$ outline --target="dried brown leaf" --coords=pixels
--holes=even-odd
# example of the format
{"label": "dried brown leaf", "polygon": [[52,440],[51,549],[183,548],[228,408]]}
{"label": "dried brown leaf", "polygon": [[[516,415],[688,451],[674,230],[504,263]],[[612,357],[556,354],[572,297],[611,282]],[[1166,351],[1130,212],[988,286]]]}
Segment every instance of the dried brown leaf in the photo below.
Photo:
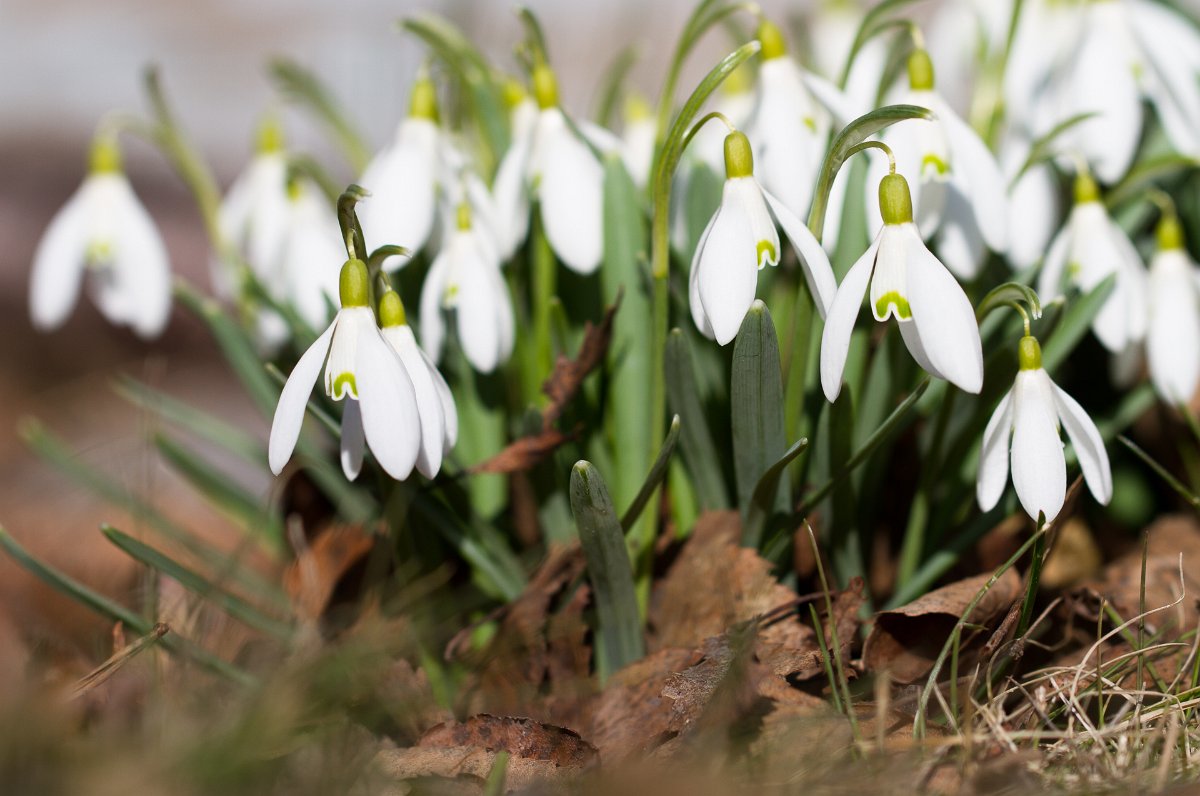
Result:
{"label": "dried brown leaf", "polygon": [[360,525],[341,525],[327,528],[317,535],[311,544],[300,549],[295,560],[284,573],[284,585],[298,617],[313,622],[318,621],[328,608],[340,581],[367,557],[374,546],[375,538]]}
{"label": "dried brown leaf", "polygon": [[[863,661],[867,669],[874,671],[887,669],[897,682],[910,683],[928,673],[933,663],[963,612],[992,575],[984,574],[947,585],[923,596],[904,606],[877,614],[863,651]],[[967,618],[968,623],[985,625],[1006,611],[1020,595],[1021,579],[1011,567],[992,586]]]}
{"label": "dried brown leaf", "polygon": [[479,748],[492,752],[505,751],[515,758],[548,762],[559,768],[581,769],[595,762],[598,756],[595,747],[570,730],[524,718],[479,714],[468,718],[463,722],[448,722],[433,727],[422,736],[417,745],[422,748],[452,748],[456,747]]}
{"label": "dried brown leaf", "polygon": [[553,427],[547,427],[537,434],[519,438],[507,446],[494,456],[468,469],[471,474],[491,473],[508,473],[525,471],[539,463],[559,447],[578,435],[574,432],[567,434]]}
{"label": "dried brown leaf", "polygon": [[552,372],[543,385],[542,390],[550,399],[550,404],[542,411],[544,427],[549,427],[560,417],[565,407],[578,391],[583,381],[591,371],[603,362],[610,343],[614,316],[620,305],[620,296],[617,301],[606,310],[599,324],[585,323],[583,339],[574,360],[559,355]]}

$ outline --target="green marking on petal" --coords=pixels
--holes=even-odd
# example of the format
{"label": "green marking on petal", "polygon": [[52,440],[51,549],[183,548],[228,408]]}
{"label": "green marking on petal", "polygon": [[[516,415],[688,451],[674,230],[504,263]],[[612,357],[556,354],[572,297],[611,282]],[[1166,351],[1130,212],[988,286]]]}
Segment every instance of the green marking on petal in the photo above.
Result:
{"label": "green marking on petal", "polygon": [[925,155],[922,160],[921,169],[922,174],[926,173],[927,167],[932,167],[938,175],[943,176],[947,174],[950,170],[949,164],[943,158],[931,153]]}
{"label": "green marking on petal", "polygon": [[113,258],[113,249],[110,242],[106,240],[97,240],[89,243],[86,249],[85,256],[85,260],[92,264],[106,264],[111,262]]}
{"label": "green marking on petal", "polygon": [[815,132],[816,130],[816,122],[814,118],[810,116],[806,116],[803,120],[804,125],[809,128],[810,131]]}
{"label": "green marking on petal", "polygon": [[879,297],[875,305],[875,316],[881,319],[886,318],[890,306],[898,320],[910,320],[912,316],[910,306],[906,298],[896,291],[890,291]]}
{"label": "green marking on petal", "polygon": [[778,262],[778,254],[775,246],[770,240],[760,240],[756,246],[757,261],[761,269],[766,262]]}
{"label": "green marking on petal", "polygon": [[1067,275],[1073,279],[1080,275],[1082,268],[1081,264],[1077,262],[1068,262],[1066,269]]}
{"label": "green marking on petal", "polygon": [[342,386],[347,384],[349,393],[353,398],[358,399],[358,393],[354,373],[346,372],[338,375],[334,381],[332,393],[332,397],[337,401],[347,393]]}

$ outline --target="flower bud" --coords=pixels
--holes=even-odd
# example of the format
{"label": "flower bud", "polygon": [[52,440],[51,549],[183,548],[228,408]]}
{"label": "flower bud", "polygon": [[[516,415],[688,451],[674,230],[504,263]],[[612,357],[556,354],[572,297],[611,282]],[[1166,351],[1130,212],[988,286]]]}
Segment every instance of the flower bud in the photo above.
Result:
{"label": "flower bud", "polygon": [[1184,233],[1183,228],[1177,216],[1172,212],[1163,215],[1156,228],[1156,237],[1157,247],[1159,251],[1179,250],[1184,248]]}
{"label": "flower bud", "polygon": [[403,303],[398,293],[393,290],[387,290],[379,300],[379,321],[382,328],[386,328],[406,325],[406,315]]}
{"label": "flower bud", "polygon": [[910,88],[915,91],[927,91],[934,89],[934,68],[928,52],[923,49],[914,49],[907,59],[907,66]]}
{"label": "flower bud", "polygon": [[257,130],[255,149],[256,153],[261,155],[281,152],[284,148],[284,136],[279,117],[273,113],[265,115]]}
{"label": "flower bud", "polygon": [[776,24],[764,19],[758,28],[757,37],[762,46],[761,54],[764,61],[782,57],[787,54],[787,44],[782,32]]}
{"label": "flower bud", "polygon": [[745,134],[739,131],[734,131],[727,135],[724,142],[724,155],[727,179],[731,179],[749,176],[753,176],[753,155],[751,146]]}
{"label": "flower bud", "polygon": [[546,63],[539,63],[533,68],[532,77],[533,93],[539,108],[543,110],[558,106],[558,89],[556,76],[551,68]]}
{"label": "flower bud", "polygon": [[1097,184],[1090,174],[1085,173],[1081,173],[1076,176],[1074,183],[1074,199],[1076,204],[1081,204],[1100,201],[1100,192]]}
{"label": "flower bud", "polygon": [[886,176],[881,180],[879,187],[879,205],[882,218],[885,224],[905,224],[913,221],[913,212],[911,194],[907,182],[903,176],[894,173]]}
{"label": "flower bud", "polygon": [[120,173],[122,169],[121,153],[114,136],[108,135],[99,135],[93,140],[89,156],[89,170],[91,174],[107,174]]}
{"label": "flower bud", "polygon": [[361,259],[349,259],[342,267],[339,280],[339,295],[342,308],[361,307],[369,307],[369,278],[367,266]]}
{"label": "flower bud", "polygon": [[417,79],[413,86],[410,99],[410,118],[426,119],[435,123],[438,119],[438,108],[436,88],[433,83],[428,77],[422,76]]}
{"label": "flower bud", "polygon": [[1035,337],[1026,335],[1019,340],[1018,355],[1019,370],[1023,371],[1038,370],[1042,368],[1042,353],[1040,345],[1038,341]]}

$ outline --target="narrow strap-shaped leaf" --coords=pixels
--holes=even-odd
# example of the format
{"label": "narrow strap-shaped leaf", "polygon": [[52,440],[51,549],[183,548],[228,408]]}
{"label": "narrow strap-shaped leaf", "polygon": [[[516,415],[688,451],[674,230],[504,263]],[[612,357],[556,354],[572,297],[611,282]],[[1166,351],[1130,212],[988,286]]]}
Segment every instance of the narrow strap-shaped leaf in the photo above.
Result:
{"label": "narrow strap-shaped leaf", "polygon": [[505,602],[516,599],[524,588],[526,580],[521,564],[511,549],[507,547],[502,536],[484,523],[464,524],[439,498],[419,493],[413,498],[412,509],[429,522],[437,531],[472,567],[479,579],[480,584],[489,595]]}
{"label": "narrow strap-shaped leaf", "polygon": [[1195,157],[1172,153],[1143,161],[1129,171],[1123,179],[1106,194],[1104,201],[1109,208],[1116,208],[1128,200],[1141,196],[1147,185],[1179,172],[1196,168],[1200,163]]}
{"label": "narrow strap-shaped leaf", "polygon": [[[771,315],[762,301],[755,301],[743,320],[734,345],[731,373],[732,440],[739,509],[744,521],[749,510],[755,488],[768,469],[783,457],[786,445],[782,377],[778,342]],[[771,499],[771,505],[785,511],[790,503],[790,487],[782,482]]]}
{"label": "narrow strap-shaped leaf", "polygon": [[831,468],[837,474],[832,482],[832,504],[829,519],[828,536],[832,542],[831,549],[832,563],[838,580],[842,582],[864,574],[865,562],[861,541],[853,479],[846,477],[851,471],[854,421],[854,408],[852,394],[844,389],[830,407],[828,430],[829,460]]}
{"label": "narrow strap-shaped leaf", "polygon": [[624,530],[628,531],[637,520],[657,488],[666,476],[672,455],[680,433],[680,416],[675,414],[669,427],[667,436],[661,447],[658,455],[643,483],[641,488],[627,509],[621,520],[621,524]]}
{"label": "narrow strap-shaped leaf", "polygon": [[808,443],[807,438],[802,438],[789,447],[782,457],[769,467],[759,480],[754,489],[743,526],[742,541],[743,546],[757,548],[762,541],[764,529],[777,511],[776,498],[780,481],[788,465],[807,449]]}
{"label": "narrow strap-shaped leaf", "polygon": [[1111,274],[1088,293],[1074,299],[1070,299],[1060,321],[1043,347],[1042,363],[1045,370],[1052,374],[1074,349],[1080,340],[1084,336],[1116,285],[1117,274]]}
{"label": "narrow strap-shaped leaf", "polygon": [[701,405],[689,346],[681,331],[675,328],[669,335],[665,352],[666,385],[671,411],[681,419],[680,447],[684,461],[695,485],[699,506],[704,510],[725,508],[729,505],[727,489],[714,442]]}
{"label": "narrow strap-shaped leaf", "polygon": [[219,418],[128,376],[118,376],[114,388],[117,394],[134,404],[151,412],[161,419],[187,431],[197,437],[211,442],[248,462],[265,467],[267,460],[264,446],[243,430]]}
{"label": "narrow strap-shaped leaf", "polygon": [[187,589],[201,596],[246,625],[280,639],[289,639],[292,634],[292,627],[286,622],[270,616],[245,600],[227,591],[195,571],[181,564],[160,551],[105,523],[100,530],[110,542],[137,561],[174,579]]}
{"label": "narrow strap-shaped leaf", "polygon": [[215,505],[230,515],[251,535],[277,549],[282,549],[284,540],[282,526],[278,517],[272,515],[265,507],[266,500],[243,490],[233,478],[221,472],[190,450],[169,437],[157,433],[154,438],[155,445],[168,464],[197,490]]}
{"label": "narrow strap-shaped leaf", "polygon": [[[29,553],[4,528],[0,527],[0,545],[18,564],[53,588],[112,621],[121,623],[140,636],[154,632],[155,624],[107,597],[98,593]],[[248,673],[217,657],[185,638],[174,633],[169,633],[163,636],[160,643],[167,649],[211,671],[243,685],[254,685],[258,680]]]}
{"label": "narrow strap-shaped leaf", "polygon": [[623,532],[604,481],[596,469],[588,461],[579,461],[572,469],[570,489],[572,507],[595,601],[602,652],[598,664],[601,679],[644,656],[644,642],[632,568]]}
{"label": "narrow strap-shaped leaf", "polygon": [[193,286],[179,279],[175,281],[175,294],[182,304],[196,315],[209,329],[226,359],[259,409],[268,417],[273,414],[280,392],[265,371],[251,341],[244,330],[225,313],[217,302],[202,295]]}
{"label": "narrow strap-shaped leaf", "polygon": [[315,74],[289,59],[277,58],[270,63],[270,72],[280,91],[284,96],[305,106],[320,121],[327,126],[348,162],[356,173],[361,173],[368,163],[369,151],[361,134],[350,122],[345,112]]}

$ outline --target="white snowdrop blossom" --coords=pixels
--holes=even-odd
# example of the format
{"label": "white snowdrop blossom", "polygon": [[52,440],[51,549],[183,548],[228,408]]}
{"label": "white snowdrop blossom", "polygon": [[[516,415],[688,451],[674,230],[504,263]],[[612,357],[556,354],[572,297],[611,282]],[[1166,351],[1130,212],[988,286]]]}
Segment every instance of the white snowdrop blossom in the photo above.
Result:
{"label": "white snowdrop blossom", "polygon": [[895,316],[906,347],[919,365],[934,377],[945,379],[968,393],[978,393],[982,387],[983,373],[981,342],[974,312],[965,292],[943,264],[927,249],[913,221],[912,200],[906,180],[897,173],[884,177],[879,186],[879,205],[884,224],[872,244],[847,273],[837,291],[824,328],[821,347],[821,376],[824,393],[832,403],[839,395],[853,327],[869,285],[870,306],[877,322]]}
{"label": "white snowdrop blossom", "polygon": [[[909,90],[900,101],[932,110],[935,120],[913,119],[901,121],[888,128],[880,138],[894,151],[898,172],[920,175],[912,191],[917,226],[925,241],[937,241],[942,260],[958,278],[969,280],[978,274],[986,247],[1003,254],[1008,248],[1008,212],[1007,185],[998,163],[981,139],[935,90],[933,63],[926,51],[917,48],[908,58]],[[877,204],[876,193],[870,189],[883,174],[885,166],[876,160],[868,174],[866,198],[869,218]]]}
{"label": "white snowdrop blossom", "polygon": [[1015,133],[1008,136],[1001,148],[1001,162],[1009,189],[1008,241],[1009,245],[1007,261],[1016,270],[1022,270],[1037,264],[1044,256],[1059,227],[1062,211],[1058,179],[1051,164],[1045,161],[1036,163],[1024,168],[1030,153],[1031,144]]}
{"label": "white snowdrop blossom", "polygon": [[1142,341],[1146,333],[1146,279],[1145,268],[1136,250],[1126,234],[1108,215],[1094,180],[1088,174],[1080,174],[1075,181],[1075,204],[1063,228],[1058,234],[1046,254],[1037,289],[1044,303],[1062,295],[1064,282],[1086,294],[1111,275],[1116,275],[1114,288],[1093,321],[1092,330],[1103,345],[1111,352],[1118,355]]}
{"label": "white snowdrop blossom", "polygon": [[454,311],[458,342],[471,366],[479,372],[488,373],[507,360],[513,351],[515,329],[512,305],[493,246],[473,223],[469,205],[461,204],[458,211],[457,228],[433,263],[423,285],[420,300],[420,328],[425,347],[435,361],[440,359],[446,336],[445,311]]}
{"label": "white snowdrop blossom", "polygon": [[[437,194],[443,178],[443,136],[439,128],[436,89],[429,77],[421,76],[413,85],[409,116],[399,124],[393,143],[379,152],[364,170],[360,183],[372,196],[372,201],[363,205],[358,213],[366,240],[395,242],[416,253],[426,245],[433,230],[437,206]],[[393,256],[384,260],[384,268],[392,272],[404,266],[409,259]]]}
{"label": "white snowdrop blossom", "polygon": [[1043,368],[1040,345],[1033,336],[1024,336],[1019,343],[1019,370],[1014,386],[1001,400],[984,431],[977,484],[977,499],[984,512],[994,507],[1002,496],[1011,466],[1012,480],[1019,500],[1026,513],[1036,520],[1041,513],[1048,523],[1060,513],[1066,495],[1066,462],[1060,431],[1060,424],[1073,445],[1089,489],[1100,503],[1107,504],[1113,493],[1112,476],[1106,450],[1096,426],[1080,405],[1053,382]]}
{"label": "white snowdrop blossom", "polygon": [[[379,299],[379,316],[382,336],[398,356],[413,385],[421,431],[421,445],[416,464],[417,470],[428,478],[435,478],[445,454],[452,449],[457,439],[458,425],[456,404],[448,386],[434,364],[418,344],[411,328],[407,323],[403,305],[397,293],[389,290]],[[349,463],[357,470],[362,458],[362,443],[349,450],[354,456]]]}
{"label": "white snowdrop blossom", "polygon": [[536,121],[528,132],[514,131],[513,142],[501,161],[493,188],[499,227],[513,232],[502,251],[506,259],[526,237],[530,203],[536,199],[546,237],[553,251],[566,266],[581,274],[592,274],[600,265],[603,253],[603,167],[592,150],[593,145],[602,152],[620,153],[621,142],[615,135],[597,126],[582,121],[578,126],[586,141],[572,128],[559,104],[556,77],[546,64],[540,63],[533,70],[534,95],[539,109]]}
{"label": "white snowdrop blossom", "polygon": [[281,300],[291,304],[303,320],[317,330],[328,323],[331,307],[337,307],[339,291],[338,272],[329,265],[337,262],[344,252],[340,230],[328,201],[315,186],[294,181],[289,190],[286,220],[279,252],[268,288]]}
{"label": "white snowdrop blossom", "polygon": [[[254,156],[230,187],[219,208],[218,223],[222,238],[240,254],[261,282],[268,284],[276,275],[286,232],[290,201],[289,196],[287,157],[283,147],[282,134],[276,119],[266,119],[260,128]],[[212,273],[216,294],[228,300],[236,298],[238,285],[228,263],[214,257]]]}
{"label": "white snowdrop blossom", "polygon": [[1190,402],[1200,384],[1200,273],[1184,247],[1183,230],[1178,218],[1171,212],[1160,222],[1157,233],[1158,246],[1149,266],[1149,319],[1146,344],[1149,371],[1152,383],[1162,399],[1176,405]]}
{"label": "white snowdrop blossom", "polygon": [[746,135],[737,131],[727,134],[725,141],[726,179],[721,203],[701,237],[692,260],[689,282],[689,300],[693,321],[702,333],[723,345],[733,340],[754,300],[758,273],[765,265],[778,265],[781,251],[776,222],[781,226],[797,255],[819,313],[824,318],[836,292],[836,281],[824,250],[809,230],[783,203],[760,185],[754,175],[752,150]]}
{"label": "white snowdrop blossom", "polygon": [[1200,36],[1192,22],[1164,4],[1147,0],[1112,0],[1104,2],[1064,3],[1053,0],[1030,0],[1024,9],[1009,63],[1013,65],[1006,94],[1019,119],[1023,119],[1034,135],[1043,135],[1058,124],[1081,114],[1093,114],[1064,132],[1061,139],[1066,149],[1082,153],[1101,182],[1114,183],[1128,171],[1141,139],[1144,117],[1142,98],[1149,99],[1173,148],[1186,155],[1200,156]]}
{"label": "white snowdrop blossom", "polygon": [[131,327],[140,336],[147,339],[158,337],[168,322],[171,304],[171,274],[166,247],[148,212],[137,198],[121,168],[120,154],[114,140],[100,136],[93,144],[87,178],[50,222],[35,251],[30,288],[30,307],[33,326],[44,331],[62,326],[76,304],[86,276],[93,302],[112,324]]}
{"label": "white snowdrop blossom", "polygon": [[369,304],[367,267],[361,260],[351,259],[343,265],[340,277],[341,308],[330,325],[298,360],[283,389],[272,422],[268,453],[270,469],[277,476],[290,459],[300,433],[308,401],[323,366],[325,392],[333,401],[344,401],[341,433],[342,465],[347,478],[356,478],[365,446],[369,447],[383,470],[398,481],[408,478],[422,450],[422,428],[414,385],[397,353],[385,342]]}
{"label": "white snowdrop blossom", "polygon": [[759,27],[757,37],[762,44],[758,102],[747,126],[747,131],[756,148],[756,156],[761,166],[761,181],[794,215],[801,216],[808,212],[819,169],[822,165],[831,125],[836,120],[840,127],[858,116],[848,101],[833,84],[804,69],[789,55],[783,34],[775,24],[764,20]]}
{"label": "white snowdrop blossom", "polygon": [[654,155],[657,127],[655,118],[645,100],[638,95],[632,95],[626,103],[625,124],[622,136],[621,156],[625,166],[635,185],[640,189],[645,189],[648,183]]}

